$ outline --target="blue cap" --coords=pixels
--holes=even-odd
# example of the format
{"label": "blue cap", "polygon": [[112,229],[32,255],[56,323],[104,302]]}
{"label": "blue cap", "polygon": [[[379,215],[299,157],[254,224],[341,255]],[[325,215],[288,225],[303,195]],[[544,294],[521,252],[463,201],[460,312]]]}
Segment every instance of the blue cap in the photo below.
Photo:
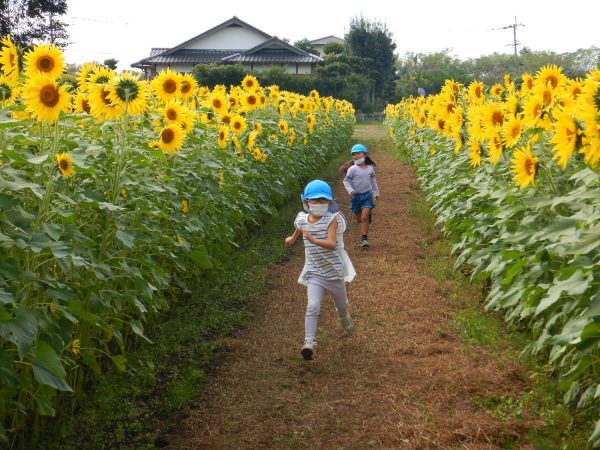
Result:
{"label": "blue cap", "polygon": [[367,147],[362,144],[356,144],[352,147],[351,151],[351,155],[352,154],[360,152],[364,153],[368,153]]}
{"label": "blue cap", "polygon": [[319,180],[314,180],[306,185],[303,195],[301,197],[302,201],[319,198],[324,198],[328,200],[333,200],[333,194],[331,189],[329,185],[325,181]]}

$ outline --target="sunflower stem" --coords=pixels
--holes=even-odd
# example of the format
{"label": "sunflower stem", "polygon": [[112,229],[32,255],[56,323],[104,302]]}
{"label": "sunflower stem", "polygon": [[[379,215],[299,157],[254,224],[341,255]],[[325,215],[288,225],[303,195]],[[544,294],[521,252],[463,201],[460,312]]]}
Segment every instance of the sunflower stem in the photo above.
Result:
{"label": "sunflower stem", "polygon": [[543,164],[538,164],[538,166],[547,179],[551,187],[554,196],[558,196],[558,192],[555,184],[551,176]]}

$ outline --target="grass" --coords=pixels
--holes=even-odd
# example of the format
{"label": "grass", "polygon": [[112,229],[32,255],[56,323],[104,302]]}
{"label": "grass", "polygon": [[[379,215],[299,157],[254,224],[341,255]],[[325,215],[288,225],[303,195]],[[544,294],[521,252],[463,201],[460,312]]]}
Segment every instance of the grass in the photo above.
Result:
{"label": "grass", "polygon": [[[452,329],[460,335],[465,343],[465,351],[469,353],[476,347],[493,353],[498,359],[498,363],[520,360],[520,352],[531,338],[529,332],[506,324],[499,313],[485,311],[483,307],[485,299],[485,287],[475,282],[471,282],[468,276],[455,268],[455,259],[450,253],[450,244],[435,225],[436,219],[422,193],[414,193],[411,203],[411,216],[420,222],[430,236],[418,244],[429,249],[426,261],[427,269],[442,288],[445,300],[453,307],[454,313],[451,323]],[[482,386],[482,394],[474,397],[473,401],[476,406],[488,411],[505,424],[521,420],[528,430],[524,436],[515,437],[508,433],[502,447],[507,449],[532,448],[543,450],[579,450],[592,448],[587,439],[597,419],[584,412],[573,410],[563,403],[564,391],[560,389],[554,375],[548,367],[535,360],[527,360],[522,365],[525,379],[529,378],[529,389],[517,395],[496,397],[485,393]],[[399,160],[404,162],[408,160],[405,150],[393,147],[389,152]],[[440,329],[433,331],[439,334],[445,332]]]}
{"label": "grass", "polygon": [[[167,445],[160,438],[170,424],[177,425],[179,411],[198,397],[204,379],[218,364],[219,352],[223,351],[223,339],[252,320],[252,302],[265,288],[269,266],[280,261],[285,254],[283,239],[293,231],[293,221],[301,206],[297,192],[289,202],[281,207],[276,214],[266,219],[261,225],[249,230],[241,246],[221,269],[207,272],[197,291],[174,300],[176,305],[165,314],[166,318],[147,332],[154,344],[145,344],[127,355],[131,370],[124,374],[111,371],[95,381],[93,390],[80,403],[80,407],[69,417],[47,420],[41,441],[28,443],[28,448],[49,450],[102,449],[138,450],[159,448]],[[328,180],[338,177],[337,168],[349,158],[345,150],[324,168],[318,177]]]}

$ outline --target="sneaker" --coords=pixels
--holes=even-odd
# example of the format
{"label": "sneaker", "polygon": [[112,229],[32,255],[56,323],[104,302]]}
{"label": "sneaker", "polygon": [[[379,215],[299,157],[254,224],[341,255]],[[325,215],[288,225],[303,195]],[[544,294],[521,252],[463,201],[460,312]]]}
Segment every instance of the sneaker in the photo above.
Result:
{"label": "sneaker", "polygon": [[302,348],[301,349],[301,353],[302,355],[305,360],[312,360],[313,358],[314,351],[316,346],[316,342],[307,340],[305,340],[305,342]]}
{"label": "sneaker", "polygon": [[361,242],[361,247],[369,247],[369,243],[368,240],[363,238],[360,242]]}
{"label": "sneaker", "polygon": [[343,327],[345,331],[350,332],[354,329],[354,325],[353,320],[348,311],[345,316],[341,318],[340,318],[342,326]]}

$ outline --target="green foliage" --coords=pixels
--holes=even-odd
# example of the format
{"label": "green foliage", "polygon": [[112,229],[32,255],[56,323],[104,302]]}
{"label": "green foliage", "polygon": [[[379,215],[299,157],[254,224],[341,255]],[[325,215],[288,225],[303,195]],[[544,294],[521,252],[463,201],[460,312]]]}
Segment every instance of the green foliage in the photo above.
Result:
{"label": "green foliage", "polygon": [[113,58],[108,58],[103,61],[102,65],[110,69],[115,70],[117,69],[118,63],[119,62],[117,59]]}
{"label": "green foliage", "polygon": [[[0,36],[11,34],[13,41],[18,45],[24,48],[31,46],[38,41],[51,41],[62,47],[66,46],[68,38],[67,25],[57,18],[67,13],[68,6],[66,0],[5,0],[0,3]],[[48,13],[51,17],[48,23]]]}
{"label": "green foliage", "polygon": [[298,48],[308,53],[318,55],[318,53],[307,38],[304,38],[300,40],[293,43],[294,47]]}
{"label": "green foliage", "polygon": [[598,357],[600,345],[599,271],[600,251],[600,208],[597,200],[600,196],[600,176],[577,159],[566,170],[539,162],[554,183],[539,181],[535,188],[519,189],[514,186],[508,160],[502,159],[496,166],[488,165],[477,168],[470,166],[468,152],[454,153],[454,141],[437,134],[427,127],[410,130],[409,122],[400,116],[386,119],[393,132],[395,141],[409,152],[411,163],[416,166],[421,185],[438,220],[458,257],[456,267],[470,267],[474,279],[487,282],[490,286],[485,308],[504,312],[507,322],[531,330],[532,338],[523,349],[522,356],[542,358],[549,362],[559,379],[565,402],[597,416],[599,411],[600,361]]}
{"label": "green foliage", "polygon": [[383,101],[382,106],[390,100],[393,89],[393,82],[395,74],[395,57],[394,52],[397,46],[393,41],[393,37],[385,24],[376,20],[369,20],[362,16],[352,18],[349,30],[345,37],[350,54],[364,58],[370,58],[372,61],[372,69],[369,76],[372,80],[373,97],[371,100],[374,104],[378,98]]}
{"label": "green foliage", "polygon": [[[440,52],[428,53],[407,53],[397,62],[398,77],[395,83],[395,91],[397,96],[401,98],[417,95],[417,90],[420,86],[429,94],[439,92],[444,83],[448,79],[467,85],[472,81],[481,81],[488,85],[502,82],[505,74],[510,73],[514,78],[514,55],[494,53],[463,61],[451,55],[451,50],[446,49]],[[587,72],[600,65],[600,48],[592,47],[588,49],[580,49],[574,52],[559,54],[547,51],[534,52],[526,48],[521,50],[518,57],[519,74],[526,73],[534,74],[542,67],[548,65],[556,65],[564,69],[563,73],[571,78],[584,77]]]}
{"label": "green foliage", "polygon": [[346,47],[345,45],[338,42],[330,42],[326,44],[325,44],[323,48],[323,53],[326,55],[340,55],[346,52]]}

